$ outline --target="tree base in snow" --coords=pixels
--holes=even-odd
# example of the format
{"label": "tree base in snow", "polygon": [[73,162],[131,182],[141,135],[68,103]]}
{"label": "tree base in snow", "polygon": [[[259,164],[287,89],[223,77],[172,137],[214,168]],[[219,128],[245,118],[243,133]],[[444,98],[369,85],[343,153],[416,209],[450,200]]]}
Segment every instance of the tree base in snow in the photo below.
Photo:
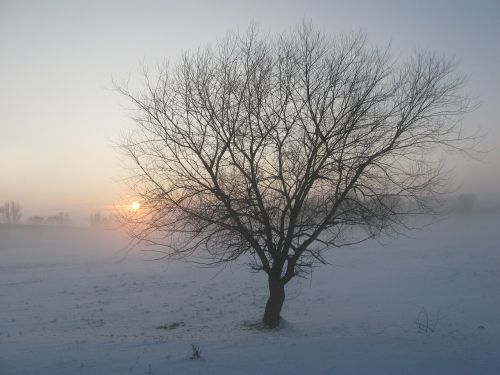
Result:
{"label": "tree base in snow", "polygon": [[266,326],[263,322],[262,319],[258,320],[248,320],[243,322],[242,325],[244,329],[255,330],[269,331],[270,330],[280,330],[285,328],[289,326],[289,324],[286,320],[281,317],[279,326],[273,327]]}

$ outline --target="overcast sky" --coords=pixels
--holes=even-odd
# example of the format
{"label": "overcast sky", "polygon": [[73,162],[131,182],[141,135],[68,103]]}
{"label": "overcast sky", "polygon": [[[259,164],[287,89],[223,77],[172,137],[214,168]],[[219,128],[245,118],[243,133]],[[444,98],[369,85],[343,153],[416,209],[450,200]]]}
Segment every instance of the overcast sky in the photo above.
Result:
{"label": "overcast sky", "polygon": [[329,34],[362,30],[372,43],[384,46],[391,41],[395,56],[403,56],[415,48],[433,49],[461,59],[461,71],[469,76],[468,93],[480,99],[481,107],[465,118],[465,126],[471,129],[479,127],[488,133],[483,145],[485,149],[494,148],[483,163],[462,160],[454,161],[459,191],[472,191],[485,198],[500,198],[500,1],[332,1],[102,1],[0,1],[0,201],[17,200],[23,205],[25,214],[49,214],[64,210],[77,217],[102,209],[114,203],[119,204],[125,190],[121,181],[124,171],[113,143],[120,141],[120,134],[131,125],[123,99],[112,90],[112,78],[123,80],[140,65],[170,56],[174,58],[183,51],[215,41],[231,29],[244,29],[254,19],[264,31],[280,32],[291,28],[306,18]]}

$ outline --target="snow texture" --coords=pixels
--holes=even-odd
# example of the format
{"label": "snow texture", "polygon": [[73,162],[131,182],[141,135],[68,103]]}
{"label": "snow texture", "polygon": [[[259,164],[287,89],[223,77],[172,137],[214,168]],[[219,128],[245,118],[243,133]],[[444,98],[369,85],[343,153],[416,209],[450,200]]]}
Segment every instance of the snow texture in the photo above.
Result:
{"label": "snow texture", "polygon": [[[285,322],[281,328],[270,331],[256,329],[252,324],[260,319],[266,300],[266,282],[264,274],[251,274],[242,263],[223,269],[201,268],[192,264],[145,261],[150,255],[137,252],[123,253],[124,240],[111,233],[94,233],[90,230],[0,226],[0,374],[70,375],[75,374],[418,374],[500,374],[500,217],[475,215],[450,218],[427,229],[411,233],[411,238],[385,239],[384,244],[369,242],[354,247],[333,250],[329,259],[333,265],[316,268],[311,279],[294,279],[287,287],[287,298],[282,314]],[[201,360],[191,360],[193,343],[201,350]]]}

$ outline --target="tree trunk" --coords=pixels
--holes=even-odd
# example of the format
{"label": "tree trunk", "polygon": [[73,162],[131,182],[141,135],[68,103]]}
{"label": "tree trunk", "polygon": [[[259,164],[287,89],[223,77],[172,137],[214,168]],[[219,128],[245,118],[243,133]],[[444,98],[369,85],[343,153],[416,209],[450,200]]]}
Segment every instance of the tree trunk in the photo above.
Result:
{"label": "tree trunk", "polygon": [[266,327],[273,328],[279,326],[280,322],[280,314],[285,298],[285,285],[283,281],[278,277],[278,278],[270,276],[268,281],[269,285],[269,290],[270,294],[267,302],[262,322]]}

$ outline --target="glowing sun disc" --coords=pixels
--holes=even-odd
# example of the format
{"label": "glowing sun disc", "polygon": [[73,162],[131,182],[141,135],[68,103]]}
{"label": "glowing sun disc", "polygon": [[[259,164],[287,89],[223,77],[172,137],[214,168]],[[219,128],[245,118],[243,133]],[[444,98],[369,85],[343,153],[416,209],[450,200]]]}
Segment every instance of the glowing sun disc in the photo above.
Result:
{"label": "glowing sun disc", "polygon": [[136,202],[132,202],[130,206],[131,210],[136,211],[140,208],[141,204],[140,206],[140,203]]}

